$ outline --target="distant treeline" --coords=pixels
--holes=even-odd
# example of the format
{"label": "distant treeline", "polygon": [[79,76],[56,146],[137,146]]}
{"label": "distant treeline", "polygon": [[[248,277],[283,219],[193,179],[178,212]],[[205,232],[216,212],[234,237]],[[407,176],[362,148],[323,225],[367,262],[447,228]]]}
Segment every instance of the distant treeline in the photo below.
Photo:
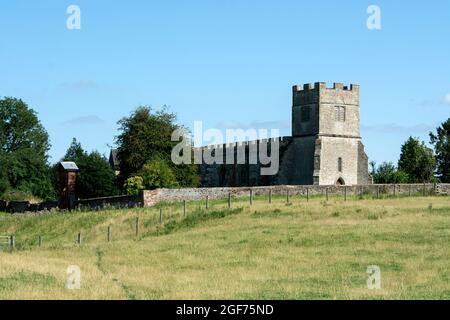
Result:
{"label": "distant treeline", "polygon": [[[200,181],[197,171],[197,166],[186,165],[174,166],[170,160],[171,149],[175,143],[171,141],[172,131],[181,127],[176,124],[176,116],[164,107],[154,113],[150,107],[143,106],[138,108],[128,117],[122,118],[119,122],[119,135],[115,137],[120,161],[120,174],[116,175],[107,158],[97,151],[87,152],[74,137],[61,161],[74,161],[80,169],[77,178],[77,196],[82,199],[108,196],[126,193],[135,194],[141,189],[152,189],[160,187],[197,187]],[[2,98],[0,102],[0,198],[7,200],[28,200],[34,202],[57,199],[59,186],[58,164],[49,164],[48,152],[50,148],[49,135],[38,118],[36,112],[23,101],[15,98]]]}

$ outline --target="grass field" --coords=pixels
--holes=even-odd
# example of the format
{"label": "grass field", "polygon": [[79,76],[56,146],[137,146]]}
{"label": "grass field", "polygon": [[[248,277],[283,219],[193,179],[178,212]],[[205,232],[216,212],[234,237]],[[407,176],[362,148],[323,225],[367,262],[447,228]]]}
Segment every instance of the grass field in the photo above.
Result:
{"label": "grass field", "polygon": [[[312,198],[309,202],[292,196],[288,205],[284,197],[274,197],[272,205],[262,196],[250,206],[248,199],[233,199],[232,209],[227,209],[227,201],[211,201],[206,211],[203,203],[189,203],[186,218],[181,204],[165,204],[157,207],[74,213],[51,213],[43,215],[12,215],[0,213],[0,235],[15,234],[17,247],[11,252],[0,252],[0,299],[307,299],[450,299],[450,202],[448,197],[423,197],[351,200]],[[82,271],[81,290],[66,290],[66,270],[69,265],[78,265]],[[381,290],[369,290],[366,283],[368,275],[366,271],[369,265],[378,265],[381,270]],[[107,241],[107,226],[112,228],[112,242]],[[164,224],[159,224],[159,208],[163,208]],[[139,216],[139,236],[135,234],[135,218]],[[75,240],[79,231],[82,235],[82,244],[78,245]],[[39,235],[43,236],[43,246],[38,248],[37,243]]]}

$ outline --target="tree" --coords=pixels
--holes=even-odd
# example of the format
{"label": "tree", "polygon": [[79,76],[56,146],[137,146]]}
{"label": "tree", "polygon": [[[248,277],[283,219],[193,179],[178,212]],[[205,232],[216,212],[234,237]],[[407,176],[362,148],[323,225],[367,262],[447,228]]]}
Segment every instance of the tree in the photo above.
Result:
{"label": "tree", "polygon": [[195,165],[184,164],[178,165],[173,164],[171,160],[171,154],[173,147],[179,142],[175,141],[171,141],[171,136],[174,130],[183,128],[176,123],[176,114],[168,112],[166,107],[153,113],[150,107],[142,106],[136,109],[130,116],[122,119],[118,122],[120,134],[116,138],[116,142],[118,146],[118,157],[120,161],[121,181],[125,181],[129,177],[137,175],[146,163],[153,160],[163,161],[168,165],[172,172],[178,185],[182,187],[198,186],[200,180],[198,174],[198,167]]}
{"label": "tree", "polygon": [[175,175],[170,167],[164,160],[160,159],[155,159],[148,162],[144,165],[140,171],[140,175],[143,179],[143,184],[146,189],[167,188],[173,188],[178,186],[178,183],[176,179]]}
{"label": "tree", "polygon": [[370,161],[369,163],[370,169],[371,167],[370,171],[370,175],[373,177],[376,173],[376,162],[374,161]]}
{"label": "tree", "polygon": [[139,194],[139,192],[145,188],[144,185],[143,178],[139,176],[134,176],[127,179],[123,187],[127,195],[135,195]]}
{"label": "tree", "polygon": [[401,151],[400,158],[398,162],[398,169],[406,173],[409,178],[408,183],[429,182],[433,181],[436,162],[431,149],[425,146],[425,142],[420,142],[418,138],[411,137],[401,146]]}
{"label": "tree", "polygon": [[450,117],[446,122],[442,123],[439,128],[438,126],[436,134],[430,132],[430,142],[434,147],[437,165],[437,173],[441,181],[445,183],[450,183]]}
{"label": "tree", "polygon": [[7,176],[6,171],[3,170],[4,166],[4,162],[0,159],[0,197],[9,187],[9,181]]}
{"label": "tree", "polygon": [[71,144],[62,160],[65,161],[72,161],[76,163],[79,169],[77,176],[77,196],[82,199],[99,197],[110,196],[117,194],[116,177],[106,158],[96,151],[88,153],[84,150],[79,142],[74,138]]}
{"label": "tree", "polygon": [[398,170],[392,162],[384,162],[374,170],[373,177],[375,183],[380,184],[408,183],[409,177],[405,172]]}
{"label": "tree", "polygon": [[4,98],[0,100],[0,166],[2,173],[0,176],[0,191],[8,189],[14,189],[30,193],[43,199],[53,199],[56,195],[55,190],[51,182],[51,174],[49,166],[47,153],[50,147],[48,135],[46,131],[40,122],[34,110],[28,107],[26,103],[19,99],[13,98]]}

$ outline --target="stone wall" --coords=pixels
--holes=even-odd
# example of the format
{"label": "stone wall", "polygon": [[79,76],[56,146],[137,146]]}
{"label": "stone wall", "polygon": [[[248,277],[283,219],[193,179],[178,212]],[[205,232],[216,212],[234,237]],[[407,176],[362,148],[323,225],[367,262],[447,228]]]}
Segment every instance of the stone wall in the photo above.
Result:
{"label": "stone wall", "polygon": [[[254,196],[263,195],[268,196],[271,191],[273,195],[281,195],[285,196],[288,191],[290,196],[306,196],[307,192],[310,196],[321,195],[325,195],[327,191],[329,195],[339,195],[343,196],[346,191],[348,196],[354,195],[369,194],[376,196],[377,194],[392,195],[450,195],[450,184],[398,184],[394,185],[366,185],[344,186],[322,186],[318,185],[304,186],[297,185],[293,186],[284,185],[253,187],[244,187],[202,188],[168,189],[144,190],[140,195],[134,196],[118,196],[88,199],[78,200],[77,203],[78,208],[83,208],[96,209],[108,207],[124,207],[151,206],[163,202],[201,201],[206,199],[207,195],[211,199],[224,199],[228,198],[229,194],[233,197],[248,197],[251,189]],[[10,202],[0,201],[0,211],[15,213],[28,212],[34,212],[57,209],[57,202],[46,202],[38,204],[31,204],[28,202],[18,201]]]}
{"label": "stone wall", "polygon": [[[332,88],[326,88],[326,83],[319,83],[320,88],[319,92],[320,96],[319,100],[320,102],[320,130],[319,134],[330,134],[334,135],[358,137],[360,136],[359,92],[360,92],[358,85],[352,85],[348,88],[341,83],[335,83]],[[345,121],[343,122],[335,120],[335,106],[345,106]]]}
{"label": "stone wall", "polygon": [[[321,144],[320,163],[320,172],[319,185],[334,185],[341,178],[345,183],[345,185],[358,185],[358,150],[359,140],[350,138],[349,139],[338,137],[327,137],[323,136],[321,138],[322,146]],[[342,158],[342,171],[339,173],[338,166],[338,159]],[[366,172],[369,170],[366,167]]]}
{"label": "stone wall", "polygon": [[375,196],[378,194],[393,195],[431,195],[438,194],[450,195],[450,184],[399,184],[395,185],[366,185],[344,186],[321,186],[317,185],[309,186],[273,186],[265,187],[213,188],[200,188],[170,189],[144,190],[142,196],[143,206],[149,206],[164,202],[198,201],[205,200],[207,196],[211,199],[226,199],[230,193],[232,197],[244,197],[249,196],[251,189],[254,195],[269,195],[271,190],[273,195],[286,195],[288,191],[291,196],[301,195],[306,196],[307,192],[310,196],[319,195],[325,195],[328,190],[328,195],[344,195],[346,191],[348,196],[352,195],[371,194]]}
{"label": "stone wall", "polygon": [[28,201],[0,201],[0,212],[18,213],[31,212],[49,211],[58,208],[58,201],[51,201],[39,203],[31,203]]}

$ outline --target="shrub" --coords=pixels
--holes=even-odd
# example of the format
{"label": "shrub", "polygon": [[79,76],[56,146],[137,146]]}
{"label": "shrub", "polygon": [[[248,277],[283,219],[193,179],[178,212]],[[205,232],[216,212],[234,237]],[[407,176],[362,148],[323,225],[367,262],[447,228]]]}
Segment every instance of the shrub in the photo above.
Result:
{"label": "shrub", "polygon": [[35,196],[30,192],[17,190],[9,190],[5,192],[4,192],[2,196],[1,197],[2,200],[9,201],[28,201],[32,203],[39,203],[43,200]]}
{"label": "shrub", "polygon": [[172,170],[168,164],[164,160],[160,159],[156,159],[146,163],[140,171],[140,175],[143,179],[144,186],[146,189],[167,188],[173,188],[178,186],[176,178]]}
{"label": "shrub", "polygon": [[140,191],[144,189],[144,182],[142,177],[140,176],[134,176],[127,179],[123,187],[127,195],[135,195],[139,194]]}

